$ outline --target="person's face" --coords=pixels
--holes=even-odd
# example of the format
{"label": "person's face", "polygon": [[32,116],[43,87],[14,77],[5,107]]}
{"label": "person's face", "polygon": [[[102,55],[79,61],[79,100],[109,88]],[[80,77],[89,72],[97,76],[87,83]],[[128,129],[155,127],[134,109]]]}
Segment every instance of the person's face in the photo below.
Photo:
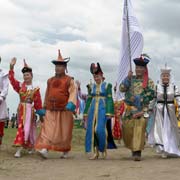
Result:
{"label": "person's face", "polygon": [[97,83],[95,84],[100,84],[102,81],[102,76],[100,75],[93,75],[94,79],[94,81]]}
{"label": "person's face", "polygon": [[143,76],[145,71],[145,67],[144,66],[140,66],[136,65],[135,69],[136,73],[136,76]]}
{"label": "person's face", "polygon": [[55,73],[59,75],[62,74],[64,74],[66,69],[66,65],[62,64],[58,65],[56,65],[55,68]]}
{"label": "person's face", "polygon": [[165,84],[169,84],[170,76],[170,74],[168,73],[162,73],[161,75],[162,83]]}
{"label": "person's face", "polygon": [[23,78],[25,83],[28,84],[32,83],[32,77],[33,79],[32,73],[28,72],[24,72],[26,73],[23,73]]}

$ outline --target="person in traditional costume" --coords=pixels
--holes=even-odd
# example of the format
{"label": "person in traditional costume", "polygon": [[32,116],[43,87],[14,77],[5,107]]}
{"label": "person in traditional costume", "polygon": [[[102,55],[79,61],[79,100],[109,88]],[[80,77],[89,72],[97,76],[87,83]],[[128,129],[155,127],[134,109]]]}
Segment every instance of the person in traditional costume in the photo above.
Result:
{"label": "person in traditional costume", "polygon": [[[165,67],[161,69],[161,73],[160,77],[161,79],[157,85],[155,89],[156,89],[155,93],[155,97],[151,104],[150,105],[152,111],[154,107],[154,122],[151,129],[149,134],[148,139],[149,144],[153,145],[156,150],[156,152],[161,154],[163,158],[167,158],[169,156],[180,156],[180,138],[178,130],[177,117],[176,115],[175,100],[179,108],[180,106],[180,93],[177,86],[171,81],[171,69],[165,65]],[[178,115],[180,115],[180,111],[178,108]]]}
{"label": "person in traditional costume", "polygon": [[[8,114],[6,102],[6,98],[8,93],[8,88],[9,84],[8,79],[8,72],[3,71],[5,70],[0,69],[0,145],[1,147],[3,137],[4,135],[4,130],[5,122],[8,118]],[[1,63],[1,59],[0,57],[0,61]]]}
{"label": "person in traditional costume", "polygon": [[79,80],[76,80],[75,82],[77,89],[77,96],[76,111],[76,116],[81,119],[83,119],[82,115],[83,117],[83,114],[85,106],[86,96],[87,96],[86,94],[82,92],[81,88],[81,84]]}
{"label": "person in traditional costume", "polygon": [[124,79],[120,85],[120,90],[121,92],[125,92],[125,100],[126,108],[125,113],[123,117],[123,122],[122,126],[123,134],[123,138],[125,146],[132,151],[132,156],[134,161],[140,161],[141,159],[141,152],[144,148],[145,142],[146,120],[147,122],[148,112],[147,114],[149,102],[153,99],[154,95],[154,84],[152,80],[148,77],[148,72],[147,65],[150,59],[148,56],[143,54],[138,58],[134,59],[136,76],[135,74],[135,77],[132,72],[132,71],[129,72],[127,77]]}
{"label": "person in traditional costume", "polygon": [[113,120],[113,126],[112,130],[113,138],[117,140],[118,140],[118,141],[120,145],[120,141],[122,138],[122,116],[124,112],[125,108],[125,104],[123,99],[119,100],[118,101],[116,96],[117,86],[117,82],[116,85],[114,87],[114,110],[115,114]]}
{"label": "person in traditional costume", "polygon": [[14,146],[16,146],[17,150],[14,156],[17,158],[21,157],[22,148],[30,150],[29,151],[30,154],[34,148],[34,146],[36,138],[36,128],[35,115],[35,111],[36,109],[36,113],[42,116],[46,113],[44,111],[42,108],[42,103],[41,99],[40,88],[33,85],[32,81],[33,77],[32,68],[29,67],[24,60],[24,66],[22,69],[23,77],[24,81],[22,83],[15,79],[14,71],[14,67],[16,63],[16,58],[13,58],[10,63],[9,78],[11,84],[14,90],[18,93],[20,98],[20,102],[18,108],[18,128],[14,142]]}
{"label": "person in traditional costume", "polygon": [[48,150],[63,152],[60,158],[68,158],[68,153],[71,149],[71,145],[73,125],[73,113],[75,112],[77,96],[76,87],[74,80],[72,77],[66,74],[67,70],[67,64],[71,58],[63,58],[61,55],[60,50],[58,50],[58,59],[51,62],[55,65],[55,76],[51,77],[47,82],[47,87],[45,96],[44,107],[46,110],[46,112],[42,126],[41,131],[39,135],[35,146],[36,148],[44,158],[48,158]]}
{"label": "person in traditional costume", "polygon": [[114,116],[114,109],[112,95],[112,86],[110,83],[106,83],[104,80],[103,73],[102,71],[99,63],[98,62],[96,66],[93,62],[90,67],[90,71],[93,75],[93,76],[95,83],[92,83],[87,86],[88,88],[88,96],[84,112],[84,118],[87,123],[86,135],[85,140],[85,150],[88,154],[89,153],[93,150],[94,154],[89,158],[92,159],[98,159],[99,155],[99,152],[101,152],[104,159],[106,157],[107,141],[106,127],[107,119],[108,119]]}

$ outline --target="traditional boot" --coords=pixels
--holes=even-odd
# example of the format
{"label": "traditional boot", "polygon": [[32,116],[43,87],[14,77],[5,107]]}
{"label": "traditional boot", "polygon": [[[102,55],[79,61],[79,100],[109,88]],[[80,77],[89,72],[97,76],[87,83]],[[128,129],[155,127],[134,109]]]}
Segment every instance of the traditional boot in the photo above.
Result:
{"label": "traditional boot", "polygon": [[98,159],[99,155],[99,152],[97,148],[95,148],[94,153],[89,159],[89,160],[93,160]]}
{"label": "traditional boot", "polygon": [[48,153],[47,149],[44,148],[38,151],[40,153],[41,157],[45,158],[46,160],[48,157]]}
{"label": "traditional boot", "polygon": [[168,157],[168,154],[165,152],[163,152],[161,156],[164,160],[165,159]]}
{"label": "traditional boot", "polygon": [[21,152],[23,148],[24,147],[19,147],[14,155],[14,157],[19,158],[21,157]]}
{"label": "traditional boot", "polygon": [[68,157],[68,152],[63,152],[63,153],[60,158],[65,159],[69,158]]}
{"label": "traditional boot", "polygon": [[35,152],[35,150],[33,149],[29,149],[28,152],[28,154],[34,154]]}
{"label": "traditional boot", "polygon": [[134,161],[141,161],[141,151],[134,151],[134,157],[133,155]]}
{"label": "traditional boot", "polygon": [[102,152],[102,158],[105,159],[106,159],[107,155],[107,151],[105,150],[106,151]]}

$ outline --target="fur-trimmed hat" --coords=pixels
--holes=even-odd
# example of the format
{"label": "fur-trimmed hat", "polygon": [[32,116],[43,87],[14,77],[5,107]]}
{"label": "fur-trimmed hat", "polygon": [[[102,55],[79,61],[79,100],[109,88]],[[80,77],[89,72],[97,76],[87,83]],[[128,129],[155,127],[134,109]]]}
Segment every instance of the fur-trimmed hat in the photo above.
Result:
{"label": "fur-trimmed hat", "polygon": [[150,57],[146,54],[142,54],[139,58],[135,58],[134,61],[135,64],[139,66],[145,66],[149,63],[150,59]]}

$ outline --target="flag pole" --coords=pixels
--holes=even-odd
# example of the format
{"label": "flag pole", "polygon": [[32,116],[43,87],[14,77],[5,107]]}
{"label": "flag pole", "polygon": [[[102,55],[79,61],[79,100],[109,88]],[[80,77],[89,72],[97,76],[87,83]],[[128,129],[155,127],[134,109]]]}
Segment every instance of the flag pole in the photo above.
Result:
{"label": "flag pole", "polygon": [[[125,3],[126,8],[126,12],[127,24],[127,28],[128,42],[128,50],[129,58],[130,70],[132,73],[132,63],[131,59],[132,59],[131,53],[131,49],[130,36],[130,32],[129,21],[129,17],[128,4],[128,0],[126,0],[126,5]],[[130,81],[131,81],[131,90],[133,96],[134,94],[134,87],[132,83],[132,77]]]}
{"label": "flag pole", "polygon": [[127,28],[128,42],[128,51],[129,59],[130,67],[130,71],[132,71],[132,66],[131,57],[132,59],[131,54],[131,49],[130,38],[130,34],[129,19],[128,5],[128,1],[126,0],[125,0],[126,4],[125,2],[126,12],[127,24]]}

